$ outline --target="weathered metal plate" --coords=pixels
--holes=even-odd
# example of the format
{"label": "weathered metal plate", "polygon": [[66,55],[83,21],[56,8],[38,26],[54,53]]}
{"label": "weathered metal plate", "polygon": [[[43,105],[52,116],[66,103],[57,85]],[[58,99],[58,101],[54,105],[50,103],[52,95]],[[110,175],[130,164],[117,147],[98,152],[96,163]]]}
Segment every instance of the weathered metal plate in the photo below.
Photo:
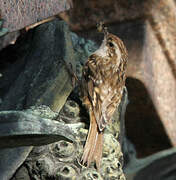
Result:
{"label": "weathered metal plate", "polygon": [[42,20],[55,15],[59,13],[60,12],[67,10],[71,7],[71,0],[11,0],[9,1],[5,0],[1,0],[0,3],[0,13],[1,17],[4,21],[3,28],[8,28],[9,32],[15,31],[23,28],[27,26],[35,23]]}

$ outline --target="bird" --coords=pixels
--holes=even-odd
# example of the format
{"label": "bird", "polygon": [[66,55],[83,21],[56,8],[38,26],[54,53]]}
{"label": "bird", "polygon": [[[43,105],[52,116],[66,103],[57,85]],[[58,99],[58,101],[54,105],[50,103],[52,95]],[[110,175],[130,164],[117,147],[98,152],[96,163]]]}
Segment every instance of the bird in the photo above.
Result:
{"label": "bird", "polygon": [[128,55],[127,50],[124,44],[120,38],[113,34],[108,32],[107,28],[100,22],[98,26],[98,30],[104,34],[104,38],[102,43],[98,49],[88,57],[88,59],[83,67],[81,82],[81,93],[83,105],[85,106],[88,111],[90,120],[90,124],[88,134],[84,148],[83,153],[81,160],[82,164],[89,167],[92,162],[95,162],[96,167],[99,171],[101,165],[103,141],[104,130],[111,121],[113,114],[120,103],[123,94],[123,90],[125,86],[126,74]]}

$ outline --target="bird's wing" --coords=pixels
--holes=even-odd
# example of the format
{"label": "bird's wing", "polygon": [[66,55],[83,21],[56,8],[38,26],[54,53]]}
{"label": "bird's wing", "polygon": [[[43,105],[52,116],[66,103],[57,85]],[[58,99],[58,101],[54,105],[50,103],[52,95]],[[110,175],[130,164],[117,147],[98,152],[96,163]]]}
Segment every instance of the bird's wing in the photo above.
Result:
{"label": "bird's wing", "polygon": [[[109,88],[110,84],[105,84],[103,88],[101,83],[99,84],[95,81],[100,79],[98,79],[98,77],[100,74],[100,72],[97,63],[96,65],[97,59],[95,63],[95,57],[96,59],[98,57],[90,56],[84,67],[83,72],[83,80],[82,84],[84,84],[83,90],[84,92],[84,96],[88,97],[91,107],[93,111],[100,131],[102,131],[106,126],[106,125],[110,120],[117,106],[119,99],[120,99],[118,93],[115,89],[113,90],[111,89],[110,91]],[[87,102],[84,102],[84,104],[87,104]]]}
{"label": "bird's wing", "polygon": [[117,105],[120,103],[120,94],[112,91],[113,92],[106,92],[108,93],[104,94],[104,97],[100,97],[100,96],[96,94],[97,99],[96,102],[97,103],[94,109],[93,109],[96,119],[99,129],[101,132],[104,129],[111,119],[115,110],[116,110]]}

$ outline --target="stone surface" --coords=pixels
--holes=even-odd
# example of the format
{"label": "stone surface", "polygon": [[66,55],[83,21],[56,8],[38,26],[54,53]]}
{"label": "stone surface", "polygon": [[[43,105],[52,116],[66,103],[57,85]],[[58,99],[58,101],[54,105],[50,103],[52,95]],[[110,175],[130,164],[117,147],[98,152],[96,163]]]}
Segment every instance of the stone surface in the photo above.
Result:
{"label": "stone surface", "polygon": [[20,170],[16,173],[15,178],[12,178],[12,180],[30,180],[30,177],[28,173],[27,168],[23,166],[24,167],[20,168]]}
{"label": "stone surface", "polygon": [[65,67],[65,62],[73,64],[73,71],[75,68],[74,60],[75,61],[74,53],[70,36],[68,28],[64,22],[59,22],[58,20],[52,21],[54,22],[44,24],[37,28],[33,33],[32,40],[30,46],[26,50],[22,49],[23,53],[22,52],[18,52],[20,55],[16,61],[25,61],[26,63],[23,68],[22,72],[18,73],[19,75],[13,83],[7,95],[3,98],[3,102],[1,106],[1,110],[18,109],[22,109],[30,106],[35,104],[36,105],[44,104],[50,106],[52,110],[59,111],[64,104],[66,99],[70,93],[73,87],[72,86],[71,79],[67,70]]}
{"label": "stone surface", "polygon": [[[84,145],[88,131],[88,130],[83,127],[77,129],[77,136],[74,142],[69,142],[64,140],[45,146],[35,147],[19,170],[15,173],[24,177],[27,175],[19,172],[21,168],[25,167],[28,171],[29,177],[36,179],[43,179],[43,180],[52,178],[55,179],[65,179],[69,180],[78,179],[78,180],[89,179],[93,180],[96,179],[109,179],[126,180],[122,170],[123,162],[123,156],[120,143],[118,141],[120,133],[120,122],[124,119],[120,119],[122,110],[121,107],[124,107],[126,102],[127,94],[125,94],[124,98],[121,105],[114,116],[112,125],[111,125],[106,129],[104,138],[103,153],[102,163],[99,173],[95,168],[94,164],[93,162],[89,168],[82,166],[80,161],[82,154]],[[68,121],[67,117],[68,118],[73,119],[73,123],[74,122],[86,117],[86,122],[89,115],[77,113],[79,107],[72,99],[73,95],[71,95],[63,108],[60,113],[60,117],[63,117],[62,121]],[[76,125],[74,124],[67,124],[73,127]],[[70,118],[70,115],[71,110],[73,114]],[[14,179],[17,178],[15,174]],[[65,107],[67,111],[64,110]],[[73,111],[73,107],[75,108]],[[66,112],[63,114],[64,111]]]}
{"label": "stone surface", "polygon": [[10,148],[0,149],[0,179],[5,180],[9,180],[13,175],[16,171],[22,164],[28,156],[32,149],[31,145],[30,147],[24,147],[14,148]]}
{"label": "stone surface", "polygon": [[[1,111],[0,114],[0,148],[10,148],[22,146],[37,146],[47,144],[58,141],[63,140],[67,140],[72,141],[76,138],[74,134],[71,130],[69,126],[62,122],[55,121],[51,119],[46,119],[46,117],[37,116],[30,113],[18,111]],[[46,108],[42,108],[45,109],[46,112]]]}
{"label": "stone surface", "polygon": [[41,2],[40,0],[32,0],[28,1],[24,0],[19,1],[11,0],[12,1],[1,0],[0,3],[0,7],[1,11],[0,14],[2,19],[4,19],[4,23],[3,27],[7,28],[10,32],[22,29],[28,25],[33,24],[37,22],[47,18],[51,16],[53,16],[59,13],[60,12],[67,10],[71,7],[72,3],[72,1],[62,0],[58,1],[56,0],[48,1],[50,0],[45,0]]}
{"label": "stone surface", "polygon": [[80,109],[78,105],[75,101],[69,100],[67,100],[60,113],[60,117],[62,117],[65,122],[68,123],[75,123],[80,121],[79,115],[80,111]]}
{"label": "stone surface", "polygon": [[[52,22],[44,24],[34,30],[33,32],[29,33],[28,41],[20,41],[19,46],[20,46],[17,57],[12,56],[15,63],[20,64],[18,71],[15,68],[15,64],[10,65],[10,70],[5,69],[1,72],[3,77],[0,81],[2,82],[0,87],[3,93],[2,101],[0,109],[3,110],[21,110],[27,108],[32,105],[40,105],[42,104],[47,105],[54,110],[59,111],[64,104],[73,87],[72,86],[71,79],[69,74],[65,67],[64,61],[71,62],[74,70],[74,54],[72,46],[72,42],[70,36],[68,28],[65,23],[57,20]],[[5,149],[0,151],[0,179],[10,179],[16,170],[23,162],[26,158],[33,147],[25,147],[9,149]],[[13,76],[12,80],[9,78]],[[5,77],[6,81],[3,81]],[[30,44],[25,44],[27,42]]]}

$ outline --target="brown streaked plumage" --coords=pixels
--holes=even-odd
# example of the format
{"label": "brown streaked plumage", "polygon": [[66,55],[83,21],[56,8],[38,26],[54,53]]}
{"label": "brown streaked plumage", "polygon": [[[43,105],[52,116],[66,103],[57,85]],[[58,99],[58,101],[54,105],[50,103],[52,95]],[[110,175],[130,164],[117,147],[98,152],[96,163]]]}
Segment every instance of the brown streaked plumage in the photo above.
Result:
{"label": "brown streaked plumage", "polygon": [[90,123],[89,131],[88,135],[84,149],[82,160],[83,164],[87,163],[88,167],[92,161],[96,161],[96,166],[99,170],[102,155],[103,137],[103,130],[111,120],[111,119],[116,108],[120,103],[126,78],[125,74],[127,61],[127,51],[122,41],[116,36],[106,31],[104,33],[104,39],[99,49],[92,54],[88,59],[83,69],[82,83],[82,87],[83,103],[89,111]]}

